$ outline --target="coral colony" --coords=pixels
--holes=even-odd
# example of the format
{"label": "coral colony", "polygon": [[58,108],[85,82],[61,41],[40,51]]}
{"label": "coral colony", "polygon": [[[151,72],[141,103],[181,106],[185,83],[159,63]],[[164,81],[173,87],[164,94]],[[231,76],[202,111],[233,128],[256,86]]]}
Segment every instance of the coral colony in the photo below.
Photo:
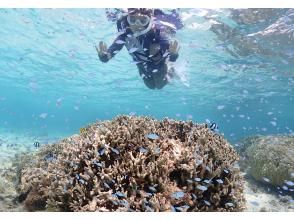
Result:
{"label": "coral colony", "polygon": [[243,180],[238,167],[233,165],[239,158],[232,146],[221,136],[211,131],[207,124],[195,124],[190,121],[186,122],[167,119],[160,121],[148,117],[126,116],[119,116],[110,121],[99,121],[80,130],[81,134],[72,136],[57,143],[43,146],[34,154],[23,157],[19,171],[19,182],[17,186],[20,200],[29,211],[41,210],[52,211],[240,211],[244,210],[245,200],[243,194]]}

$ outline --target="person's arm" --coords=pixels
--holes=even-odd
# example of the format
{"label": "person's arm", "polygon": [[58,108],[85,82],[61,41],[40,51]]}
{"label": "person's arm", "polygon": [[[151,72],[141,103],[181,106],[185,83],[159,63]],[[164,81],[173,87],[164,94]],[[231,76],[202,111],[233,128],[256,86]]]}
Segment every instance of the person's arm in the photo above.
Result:
{"label": "person's arm", "polygon": [[99,48],[96,47],[96,48],[98,55],[99,59],[103,62],[108,62],[111,58],[115,56],[116,53],[120,51],[123,47],[125,43],[125,38],[123,35],[119,35],[114,41],[110,47],[108,49],[107,46],[104,42],[101,41],[99,44]]}
{"label": "person's arm", "polygon": [[175,62],[177,59],[179,55],[178,52],[180,48],[179,44],[177,40],[173,40],[175,41],[170,42],[169,48],[169,52],[170,54],[169,59],[171,62]]}
{"label": "person's arm", "polygon": [[163,34],[160,33],[159,43],[160,47],[160,51],[163,56],[164,57],[169,56],[169,61],[174,62],[176,61],[179,55],[178,53],[179,49],[180,49],[179,44],[177,40],[171,41]]}

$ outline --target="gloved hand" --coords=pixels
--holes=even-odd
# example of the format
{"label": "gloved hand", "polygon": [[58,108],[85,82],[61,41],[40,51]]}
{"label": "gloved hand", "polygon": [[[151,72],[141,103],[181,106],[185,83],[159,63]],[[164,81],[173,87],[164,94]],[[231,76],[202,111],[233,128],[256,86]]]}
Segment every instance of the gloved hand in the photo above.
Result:
{"label": "gloved hand", "polygon": [[96,45],[95,47],[98,54],[99,59],[103,62],[107,62],[111,57],[112,56],[108,53],[107,48],[106,42],[105,44],[103,41],[102,41],[100,41],[99,44],[99,49]]}
{"label": "gloved hand", "polygon": [[175,55],[177,55],[180,48],[179,44],[177,40],[172,41],[170,43],[169,50],[170,54]]}

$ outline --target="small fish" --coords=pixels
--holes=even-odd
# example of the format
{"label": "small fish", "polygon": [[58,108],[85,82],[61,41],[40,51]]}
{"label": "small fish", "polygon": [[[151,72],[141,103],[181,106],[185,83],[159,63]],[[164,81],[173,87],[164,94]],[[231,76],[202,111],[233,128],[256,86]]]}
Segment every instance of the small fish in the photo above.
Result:
{"label": "small fish", "polygon": [[188,183],[192,183],[194,182],[190,179],[188,179],[187,181]]}
{"label": "small fish", "polygon": [[98,153],[101,157],[105,152],[105,148],[100,149],[98,151]]}
{"label": "small fish", "polygon": [[269,122],[274,126],[276,126],[278,124],[274,121]]}
{"label": "small fish", "polygon": [[137,48],[131,48],[129,51],[129,53],[133,53],[139,49]]}
{"label": "small fish", "polygon": [[110,201],[115,205],[119,205],[119,203],[117,201],[113,200]]}
{"label": "small fish", "polygon": [[136,112],[130,112],[129,115],[132,116],[136,115]]}
{"label": "small fish", "polygon": [[197,166],[202,164],[203,162],[203,160],[196,160],[196,164]]}
{"label": "small fish", "polygon": [[187,211],[188,208],[190,208],[190,206],[186,205],[178,207],[176,207],[174,208],[178,211],[183,212]]}
{"label": "small fish", "polygon": [[79,182],[84,185],[85,183],[86,182],[82,179],[79,179]]}
{"label": "small fish", "polygon": [[167,57],[169,54],[169,52],[167,50],[163,55],[163,57]]}
{"label": "small fish", "polygon": [[119,40],[115,41],[116,44],[125,44],[125,41]]}
{"label": "small fish", "polygon": [[99,167],[102,167],[102,164],[96,161],[93,161],[93,163]]}
{"label": "small fish", "polygon": [[158,147],[155,148],[155,153],[158,154],[160,153],[160,148]]}
{"label": "small fish", "polygon": [[149,197],[153,195],[152,193],[146,193],[146,196]]}
{"label": "small fish", "polygon": [[154,209],[150,208],[152,207],[146,206],[145,211],[148,212],[154,212]]}
{"label": "small fish", "polygon": [[158,72],[158,69],[155,69],[151,71],[154,73]]}
{"label": "small fish", "polygon": [[211,122],[211,125],[209,127],[211,131],[217,131],[218,129],[218,125],[217,124],[213,122],[212,124]]}
{"label": "small fish", "polygon": [[200,182],[202,180],[199,178],[194,178],[194,179],[196,182]]}
{"label": "small fish", "polygon": [[109,189],[111,187],[106,183],[104,183],[104,186]]}
{"label": "small fish", "polygon": [[291,181],[285,181],[285,183],[289,186],[294,186],[294,183]]}
{"label": "small fish", "polygon": [[282,185],[282,189],[286,191],[288,191],[288,187],[284,185],[283,187]]}
{"label": "small fish", "polygon": [[266,182],[270,183],[269,182],[271,181],[267,178],[265,177],[261,178]]}
{"label": "small fish", "polygon": [[123,193],[119,191],[117,191],[116,194],[118,197],[122,197],[126,198],[126,195]]}
{"label": "small fish", "polygon": [[148,151],[149,150],[143,147],[140,147],[139,150],[140,153],[147,153]]}
{"label": "small fish", "polygon": [[224,183],[223,180],[219,179],[216,180],[219,184],[223,184]]}
{"label": "small fish", "polygon": [[123,200],[119,200],[119,203],[125,207],[128,207],[129,205],[128,200],[127,202],[124,198]]}
{"label": "small fish", "polygon": [[209,201],[205,200],[202,201],[208,206],[212,205],[211,204]]}
{"label": "small fish", "polygon": [[207,189],[207,187],[202,185],[198,185],[197,188],[198,189],[202,191],[206,191]]}
{"label": "small fish", "polygon": [[223,170],[223,171],[228,174],[230,172],[226,169]]}
{"label": "small fish", "polygon": [[207,183],[208,185],[210,182],[210,180],[204,180],[203,182]]}
{"label": "small fish", "polygon": [[224,105],[220,105],[216,107],[218,108],[216,109],[221,110],[225,108],[225,106]]}
{"label": "small fish", "polygon": [[78,179],[79,181],[80,177],[78,174],[77,174],[75,175],[76,179]]}
{"label": "small fish", "polygon": [[39,142],[35,142],[34,145],[37,149],[38,148],[40,147],[40,143]]}
{"label": "small fish", "polygon": [[146,137],[150,139],[155,140],[159,138],[160,137],[156,134],[151,133],[146,136]]}
{"label": "small fish", "polygon": [[174,206],[171,206],[171,210],[172,212],[176,212],[176,210]]}
{"label": "small fish", "polygon": [[112,151],[118,155],[119,155],[119,150],[114,148],[111,148]]}
{"label": "small fish", "polygon": [[39,116],[40,118],[45,119],[46,118],[48,114],[46,113],[41,113]]}
{"label": "small fish", "polygon": [[171,195],[171,197],[176,198],[174,199],[179,199],[183,197],[184,197],[185,193],[181,191],[177,192],[176,192]]}
{"label": "small fish", "polygon": [[157,191],[155,187],[149,186],[148,188],[152,193],[156,193]]}
{"label": "small fish", "polygon": [[225,205],[230,207],[234,207],[234,204],[229,202],[227,203],[225,203]]}
{"label": "small fish", "polygon": [[55,160],[56,159],[52,153],[50,153],[48,154],[44,157],[45,162],[46,161],[47,162],[51,162]]}

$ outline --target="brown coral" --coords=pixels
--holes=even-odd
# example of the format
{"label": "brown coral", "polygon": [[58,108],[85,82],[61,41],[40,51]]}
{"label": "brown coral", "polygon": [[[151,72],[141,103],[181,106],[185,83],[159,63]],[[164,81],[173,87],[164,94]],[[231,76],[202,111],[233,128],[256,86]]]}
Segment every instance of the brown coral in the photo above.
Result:
{"label": "brown coral", "polygon": [[120,116],[111,121],[98,122],[83,129],[82,135],[75,135],[56,144],[46,146],[37,153],[30,164],[23,167],[20,173],[20,183],[18,188],[20,193],[28,193],[25,203],[29,210],[36,210],[34,204],[38,201],[46,199],[46,210],[73,211],[208,211],[240,211],[244,209],[243,180],[234,164],[238,159],[238,155],[228,143],[220,136],[212,132],[204,125],[166,119],[159,121],[146,117]]}

